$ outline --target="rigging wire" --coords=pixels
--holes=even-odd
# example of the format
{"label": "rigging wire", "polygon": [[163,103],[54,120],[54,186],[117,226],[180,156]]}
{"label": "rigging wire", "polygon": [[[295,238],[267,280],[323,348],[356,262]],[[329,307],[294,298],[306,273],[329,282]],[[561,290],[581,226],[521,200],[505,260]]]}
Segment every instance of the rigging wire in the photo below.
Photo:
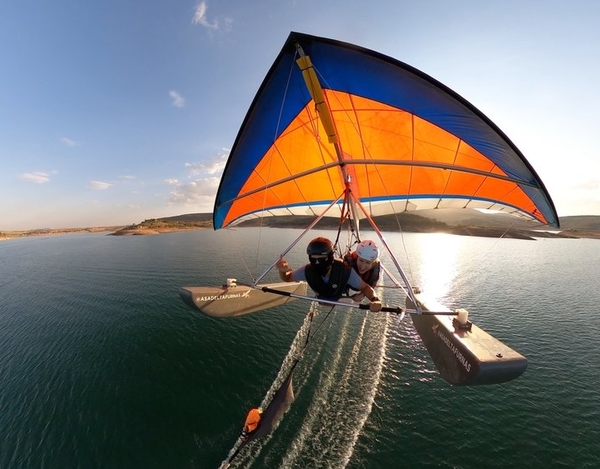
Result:
{"label": "rigging wire", "polygon": [[[499,250],[499,246],[500,240],[504,239],[508,232],[515,228],[515,227],[520,220],[516,217],[512,216],[509,218],[510,222],[506,227],[502,233],[497,237],[490,237],[490,239],[494,241],[488,245],[476,258],[479,262],[477,263],[480,265],[485,265],[486,259],[490,258],[492,252]],[[457,277],[453,284],[453,288],[458,291],[462,289],[464,284],[470,281],[470,277]]]}
{"label": "rigging wire", "polygon": [[[407,269],[411,278],[414,278],[414,273],[410,256],[407,247],[403,229],[398,214],[394,209],[392,199],[385,183],[385,179],[381,173],[381,169],[375,164],[374,168],[381,180],[382,186],[385,190],[389,203],[392,208],[391,212],[393,213],[401,240],[404,253],[406,254]],[[353,97],[348,94],[348,98],[352,104],[353,116],[350,110],[344,108],[336,93],[329,93],[327,89],[324,90],[328,102],[331,98],[335,99],[343,113],[345,113],[349,122],[351,122],[357,135],[362,135],[360,127],[360,120],[355,108]],[[325,86],[325,88],[334,89],[320,72],[316,64],[312,65],[320,80]],[[364,161],[373,159],[368,148],[360,137],[360,139],[363,143],[362,148]],[[369,187],[370,183],[370,175],[367,171],[365,184]],[[414,121],[412,134],[414,140]],[[415,145],[413,141],[412,147],[414,152]],[[356,194],[359,198],[361,194]],[[361,242],[359,238],[357,242]]]}
{"label": "rigging wire", "polygon": [[[272,144],[275,145],[279,132],[284,106],[289,88],[294,66],[294,62],[292,61],[283,95],[281,100],[277,122],[274,131]],[[258,240],[255,251],[255,266],[258,267],[260,255],[259,254],[262,237],[262,230],[266,225],[264,221],[265,217],[266,207],[267,192],[266,189],[263,193],[262,211],[259,216],[259,228]],[[252,282],[256,284],[258,273],[251,275]],[[269,163],[269,175],[273,165],[273,159],[271,156]],[[270,181],[270,178],[266,179]]]}
{"label": "rigging wire", "polygon": [[[334,244],[334,249],[337,250],[339,257],[343,259],[345,255],[350,253],[354,245],[360,242],[359,236],[355,229],[354,225],[351,220],[352,216],[348,202],[347,191],[349,190],[345,188],[345,194],[339,219],[337,235]],[[344,224],[347,224],[347,233],[345,250],[342,250],[340,239]]]}
{"label": "rigging wire", "polygon": [[[236,258],[241,260],[245,270],[248,275],[254,283],[255,276],[254,272],[248,264],[244,255],[240,248],[240,244],[238,240],[234,240],[232,233],[237,230],[230,228],[225,228],[224,230],[229,238],[230,241],[229,245],[234,247],[237,253]],[[255,265],[259,264],[258,263],[258,254],[256,258]]]}

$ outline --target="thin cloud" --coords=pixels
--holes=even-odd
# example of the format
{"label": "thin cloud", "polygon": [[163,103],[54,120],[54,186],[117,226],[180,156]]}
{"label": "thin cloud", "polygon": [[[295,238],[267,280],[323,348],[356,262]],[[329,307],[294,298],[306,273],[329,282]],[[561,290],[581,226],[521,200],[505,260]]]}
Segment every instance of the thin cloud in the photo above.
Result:
{"label": "thin cloud", "polygon": [[75,141],[66,137],[62,137],[61,140],[61,142],[67,146],[72,147],[77,145],[78,143]]}
{"label": "thin cloud", "polygon": [[172,90],[170,92],[169,90],[169,95],[172,99],[172,105],[176,107],[181,108],[185,106],[185,100],[179,92]]}
{"label": "thin cloud", "polygon": [[198,4],[196,8],[192,21],[193,24],[197,24],[209,29],[214,30],[219,29],[219,25],[216,20],[212,22],[208,21],[206,14],[208,8],[206,3],[207,2],[203,1]]}
{"label": "thin cloud", "polygon": [[50,175],[44,172],[34,172],[32,173],[24,173],[20,175],[20,178],[26,181],[34,183],[41,184],[46,183],[50,181]]}
{"label": "thin cloud", "polygon": [[93,180],[94,181],[90,181],[90,185],[91,189],[96,190],[105,190],[114,185],[111,183],[101,181],[97,181]]}
{"label": "thin cloud", "polygon": [[197,209],[202,209],[210,210],[214,201],[215,197],[220,181],[220,177],[226,164],[230,151],[229,149],[223,148],[220,153],[204,162],[198,163],[186,163],[185,166],[188,172],[188,179],[192,180],[183,184],[178,178],[170,178],[165,180],[166,185],[173,186],[167,201],[168,205],[174,205],[191,206]]}
{"label": "thin cloud", "polygon": [[219,184],[220,178],[214,177],[201,179],[185,184],[174,183],[172,179],[170,183],[175,186],[173,191],[169,194],[168,205],[201,206],[210,206],[213,202]]}
{"label": "thin cloud", "polygon": [[194,176],[202,174],[214,175],[222,172],[226,164],[227,159],[229,155],[229,149],[223,149],[221,153],[206,162],[200,163],[186,163],[185,167],[189,169],[191,176]]}
{"label": "thin cloud", "polygon": [[573,188],[577,190],[577,189],[588,192],[592,194],[598,195],[600,186],[600,179],[596,178],[588,178],[573,186]]}

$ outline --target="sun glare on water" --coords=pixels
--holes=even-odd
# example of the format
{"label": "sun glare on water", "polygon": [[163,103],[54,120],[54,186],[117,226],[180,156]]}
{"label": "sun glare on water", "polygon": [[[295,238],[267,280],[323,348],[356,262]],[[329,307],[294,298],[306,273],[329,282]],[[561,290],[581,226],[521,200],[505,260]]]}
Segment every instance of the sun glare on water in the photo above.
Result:
{"label": "sun glare on water", "polygon": [[419,285],[422,291],[426,293],[427,297],[442,302],[448,296],[452,284],[458,274],[458,267],[457,263],[462,246],[462,241],[460,237],[439,233],[441,234],[429,234],[425,236],[420,236],[418,241],[420,256],[420,263],[419,267],[420,277]]}

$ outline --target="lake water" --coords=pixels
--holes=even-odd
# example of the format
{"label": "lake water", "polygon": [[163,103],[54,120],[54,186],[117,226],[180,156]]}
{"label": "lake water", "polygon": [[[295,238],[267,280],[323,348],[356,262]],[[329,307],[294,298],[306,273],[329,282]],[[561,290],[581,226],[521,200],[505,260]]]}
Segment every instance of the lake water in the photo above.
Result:
{"label": "lake water", "polygon": [[[182,285],[220,285],[229,276],[246,282],[260,275],[300,231],[245,229],[217,232],[202,230],[153,236],[119,237],[91,234],[0,241],[0,469],[55,468],[217,468],[234,444],[248,409],[259,404],[275,378],[311,305],[302,301],[242,317],[217,321],[187,307],[177,295]],[[503,240],[430,234],[391,234],[386,238],[396,252],[410,251],[410,257],[398,256],[415,284],[450,308],[466,307],[472,321],[529,358],[528,370],[520,378],[502,385],[452,388],[439,377],[409,318],[339,309],[326,318],[326,309],[317,313],[314,324],[321,324],[294,375],[296,400],[271,436],[249,445],[232,468],[367,468],[600,467],[600,363],[597,344],[600,331],[599,240]],[[294,266],[304,262],[304,239],[287,257]],[[396,301],[385,291],[383,300]]]}

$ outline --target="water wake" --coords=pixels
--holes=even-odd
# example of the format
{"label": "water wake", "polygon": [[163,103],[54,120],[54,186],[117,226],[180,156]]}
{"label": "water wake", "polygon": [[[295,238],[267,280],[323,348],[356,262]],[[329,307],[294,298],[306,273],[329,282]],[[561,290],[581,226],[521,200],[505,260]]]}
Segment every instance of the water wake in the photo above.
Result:
{"label": "water wake", "polygon": [[[294,387],[298,398],[307,403],[304,409],[299,401],[299,407],[287,420],[297,420],[296,424],[287,426],[284,433],[290,438],[283,442],[271,442],[274,432],[253,442],[236,455],[231,467],[247,469],[258,463],[262,467],[299,468],[312,467],[342,468],[347,465],[353,453],[356,442],[371,412],[383,367],[389,319],[389,315],[338,310],[325,322],[324,313],[313,303],[284,360],[277,376],[261,403],[261,408],[266,408],[292,368],[302,359],[294,374]],[[242,442],[238,440],[229,453],[228,459],[235,454]],[[308,334],[312,335],[306,348]],[[315,335],[316,322],[320,327]]]}
{"label": "water wake", "polygon": [[337,329],[329,331],[338,334],[333,356],[326,360],[320,373],[314,396],[300,430],[283,459],[281,467],[290,468],[313,467],[342,468],[346,466],[353,452],[356,441],[371,411],[383,366],[386,343],[386,333],[388,325],[388,315],[361,315],[362,319],[358,328],[350,323],[356,316],[342,311],[343,320]]}

